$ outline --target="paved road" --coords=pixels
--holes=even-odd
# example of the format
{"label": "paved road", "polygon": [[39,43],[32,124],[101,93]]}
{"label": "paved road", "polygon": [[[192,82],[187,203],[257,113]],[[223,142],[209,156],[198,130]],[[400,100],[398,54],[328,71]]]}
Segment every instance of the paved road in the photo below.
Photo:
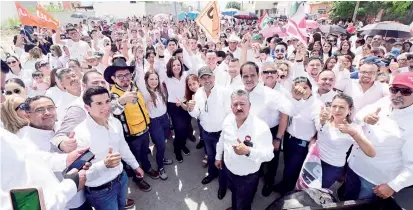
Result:
{"label": "paved road", "polygon": [[[146,181],[151,184],[152,188],[151,192],[141,192],[130,178],[129,183],[129,193],[128,197],[135,199],[136,205],[134,209],[139,210],[224,210],[231,206],[231,193],[228,189],[227,194],[223,200],[219,200],[217,197],[218,183],[217,179],[207,185],[202,185],[201,181],[208,171],[200,165],[203,157],[203,149],[199,150],[195,148],[196,143],[188,141],[187,146],[192,153],[188,156],[184,156],[184,163],[177,163],[173,154],[173,148],[172,141],[168,141],[166,149],[166,157],[174,160],[174,165],[165,166],[166,173],[168,174],[168,179],[164,181],[160,180],[153,180],[149,177],[145,177]],[[263,180],[261,179],[253,204],[253,209],[258,210],[263,210],[272,202],[275,196],[274,193],[266,198],[261,195]],[[151,145],[152,154],[150,158],[152,167],[156,169],[156,162],[154,158],[153,145]],[[278,174],[281,174],[281,167]]]}

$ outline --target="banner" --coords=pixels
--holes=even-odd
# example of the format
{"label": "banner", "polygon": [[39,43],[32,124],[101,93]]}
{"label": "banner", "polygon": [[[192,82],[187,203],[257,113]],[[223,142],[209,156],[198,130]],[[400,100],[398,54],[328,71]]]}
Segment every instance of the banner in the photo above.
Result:
{"label": "banner", "polygon": [[262,29],[264,29],[268,27],[268,23],[269,21],[273,21],[274,23],[274,19],[268,15],[267,10],[261,18],[260,17],[259,23],[259,27]]}
{"label": "banner", "polygon": [[208,4],[199,15],[195,20],[195,21],[206,34],[206,35],[210,37],[216,42],[219,40],[220,24],[218,8],[217,1],[212,1],[208,3]]}
{"label": "banner", "polygon": [[57,28],[60,24],[61,23],[57,20],[51,15],[38,3],[36,7],[36,9],[37,17],[43,20],[46,24],[44,27],[56,30]]}
{"label": "banner", "polygon": [[18,15],[22,25],[25,26],[40,26],[43,21],[42,21],[37,17],[33,15],[24,8],[20,3],[16,2],[15,3]]}
{"label": "banner", "polygon": [[307,34],[306,30],[305,9],[305,3],[303,2],[297,2],[292,6],[290,15],[291,14],[292,16],[288,19],[287,34],[290,36],[296,38],[300,41],[305,45],[307,45]]}

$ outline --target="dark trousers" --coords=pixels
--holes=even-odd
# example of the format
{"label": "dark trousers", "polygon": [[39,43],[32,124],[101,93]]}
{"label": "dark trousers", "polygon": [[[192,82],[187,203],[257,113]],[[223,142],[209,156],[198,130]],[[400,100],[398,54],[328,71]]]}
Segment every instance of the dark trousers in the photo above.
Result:
{"label": "dark trousers", "polygon": [[174,148],[174,153],[177,154],[181,154],[182,149],[186,144],[186,140],[188,136],[188,129],[191,122],[190,123],[191,118],[187,111],[183,110],[181,107],[177,107],[175,103],[172,103],[168,102],[167,106],[167,110],[172,122],[174,130],[175,135],[174,144],[173,142]]}
{"label": "dark trousers", "polygon": [[344,172],[344,166],[340,167],[337,167],[329,164],[321,160],[322,172],[322,188],[329,188],[337,181],[339,181]]}
{"label": "dark trousers", "polygon": [[[140,136],[135,136],[125,137],[131,151],[135,157],[138,162],[139,162],[142,169],[146,172],[148,172],[151,168],[151,164],[148,158],[149,138],[149,132],[146,132]],[[136,179],[140,181],[141,179],[137,178]]]}
{"label": "dark trousers", "polygon": [[[270,186],[274,185],[274,182],[278,167],[279,157],[281,148],[281,144],[279,150],[274,150],[273,152],[274,156],[272,160],[268,162],[263,163],[261,167],[263,167],[267,169],[266,174],[265,172],[264,177],[265,185],[270,185]],[[275,139],[278,131],[278,126],[274,126],[276,127],[271,128],[272,138]]]}
{"label": "dark trousers", "polygon": [[208,160],[208,176],[212,177],[214,178],[218,176],[219,180],[219,187],[222,188],[226,188],[227,186],[225,174],[225,170],[221,170],[217,169],[215,165],[216,147],[220,137],[221,131],[212,133],[206,132],[208,131],[203,130],[203,135],[205,147],[207,152]]}
{"label": "dark trousers", "polygon": [[72,210],[93,210],[90,204],[86,199],[85,201],[80,207],[69,209]]}
{"label": "dark trousers", "polygon": [[[200,123],[200,120],[197,120],[199,130],[200,140],[204,140],[203,133],[204,131]],[[206,145],[205,147],[204,145],[204,150],[206,156],[207,154]]]}
{"label": "dark trousers", "polygon": [[232,193],[232,210],[251,210],[251,205],[253,201],[254,195],[259,183],[259,178],[258,171],[252,174],[244,176],[234,175],[229,169],[225,168],[227,176],[228,186]]}
{"label": "dark trousers", "polygon": [[308,141],[305,146],[299,145],[305,143],[304,140],[299,139],[292,136],[286,131],[285,137],[283,143],[284,159],[284,163],[283,180],[281,183],[281,193],[285,194],[293,190],[294,190],[297,181],[301,170],[301,168],[308,153]]}
{"label": "dark trousers", "polygon": [[166,113],[165,114],[159,117],[153,118],[151,118],[151,123],[149,129],[152,141],[154,144],[156,148],[156,160],[158,168],[158,169],[162,169],[164,166],[163,162],[166,144],[165,142],[167,138],[168,133],[170,126],[170,122],[168,117]]}

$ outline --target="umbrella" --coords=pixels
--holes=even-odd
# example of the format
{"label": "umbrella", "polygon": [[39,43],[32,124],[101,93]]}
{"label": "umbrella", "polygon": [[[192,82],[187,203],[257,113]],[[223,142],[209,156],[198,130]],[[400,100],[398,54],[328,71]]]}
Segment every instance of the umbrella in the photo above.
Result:
{"label": "umbrella", "polygon": [[306,28],[313,29],[319,28],[320,26],[321,25],[317,22],[313,20],[306,20]]}
{"label": "umbrella", "polygon": [[285,33],[285,28],[281,28],[277,26],[270,26],[272,27],[267,27],[261,30],[260,32],[263,36],[267,38],[267,37],[271,37],[275,35],[276,34],[280,35],[279,36],[279,37],[283,37],[287,36],[286,31]]}
{"label": "umbrella", "polygon": [[195,20],[196,18],[199,14],[199,12],[197,11],[192,11],[187,13],[187,17],[191,20]]}
{"label": "umbrella", "polygon": [[360,29],[361,30],[363,35],[381,35],[385,37],[403,38],[407,38],[413,36],[410,32],[410,27],[407,25],[391,21],[383,21],[385,22],[381,22],[367,25],[364,27]]}
{"label": "umbrella", "polygon": [[161,13],[156,15],[153,17],[153,19],[155,22],[168,20],[169,19],[169,15]]}
{"label": "umbrella", "polygon": [[345,34],[348,32],[345,29],[337,25],[319,25],[321,26],[317,29],[323,33],[328,34]]}
{"label": "umbrella", "polygon": [[86,19],[87,17],[87,15],[86,14],[78,13],[73,13],[71,16],[71,18],[73,18]]}
{"label": "umbrella", "polygon": [[91,16],[86,19],[91,20],[101,20],[101,18],[99,17],[93,16]]}
{"label": "umbrella", "polygon": [[230,16],[234,16],[239,10],[234,8],[228,8],[230,9],[226,9],[221,12],[222,15]]}
{"label": "umbrella", "polygon": [[178,21],[182,21],[185,20],[186,16],[187,18],[187,14],[184,12],[183,12],[179,14],[178,15],[177,17]]}
{"label": "umbrella", "polygon": [[237,12],[234,16],[235,18],[240,19],[250,19],[250,20],[254,19],[258,19],[257,15],[255,13],[244,11],[241,11]]}

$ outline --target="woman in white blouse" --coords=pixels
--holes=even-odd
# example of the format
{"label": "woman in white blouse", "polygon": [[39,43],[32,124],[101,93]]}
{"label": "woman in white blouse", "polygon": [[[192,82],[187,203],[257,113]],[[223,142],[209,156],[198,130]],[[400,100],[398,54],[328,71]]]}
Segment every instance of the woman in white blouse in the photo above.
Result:
{"label": "woman in white blouse", "polygon": [[310,140],[316,135],[316,120],[318,120],[321,103],[316,98],[312,96],[312,85],[307,77],[297,77],[293,82],[291,94],[292,98],[293,110],[289,120],[289,124],[285,134],[283,143],[284,155],[284,163],[283,180],[275,189],[283,195],[293,190],[294,190],[303,163],[308,153],[308,147]]}
{"label": "woman in white blouse", "polygon": [[13,55],[11,55],[6,58],[6,62],[9,67],[12,70],[7,73],[6,76],[6,80],[14,78],[18,78],[22,80],[24,83],[26,87],[30,87],[33,83],[32,74],[33,73],[35,69],[24,69],[22,66],[22,65],[17,57]]}
{"label": "woman in white blouse", "polygon": [[166,108],[167,101],[166,94],[163,88],[160,83],[159,75],[154,71],[149,71],[145,73],[141,70],[138,73],[138,88],[142,93],[145,100],[145,104],[149,112],[150,118],[150,124],[149,129],[152,141],[155,145],[156,149],[156,160],[158,168],[159,175],[162,180],[167,180],[167,175],[164,169],[164,165],[171,165],[174,161],[164,158],[165,148],[166,147],[165,142],[168,136],[170,126],[170,122],[167,113],[167,106]]}
{"label": "woman in white blouse", "polygon": [[50,65],[52,69],[57,68],[61,68],[65,67],[69,58],[68,56],[64,55],[63,54],[62,50],[59,45],[52,45],[50,48],[50,53],[47,54],[47,58]]}
{"label": "woman in white blouse", "polygon": [[317,144],[319,148],[322,168],[322,188],[328,188],[342,177],[347,153],[351,145],[355,144],[352,149],[356,150],[361,149],[368,157],[375,157],[375,150],[372,145],[364,135],[361,127],[352,122],[351,117],[351,113],[353,110],[354,105],[351,97],[342,93],[338,93],[333,99],[330,107],[322,107],[320,114],[320,123],[317,136]]}

